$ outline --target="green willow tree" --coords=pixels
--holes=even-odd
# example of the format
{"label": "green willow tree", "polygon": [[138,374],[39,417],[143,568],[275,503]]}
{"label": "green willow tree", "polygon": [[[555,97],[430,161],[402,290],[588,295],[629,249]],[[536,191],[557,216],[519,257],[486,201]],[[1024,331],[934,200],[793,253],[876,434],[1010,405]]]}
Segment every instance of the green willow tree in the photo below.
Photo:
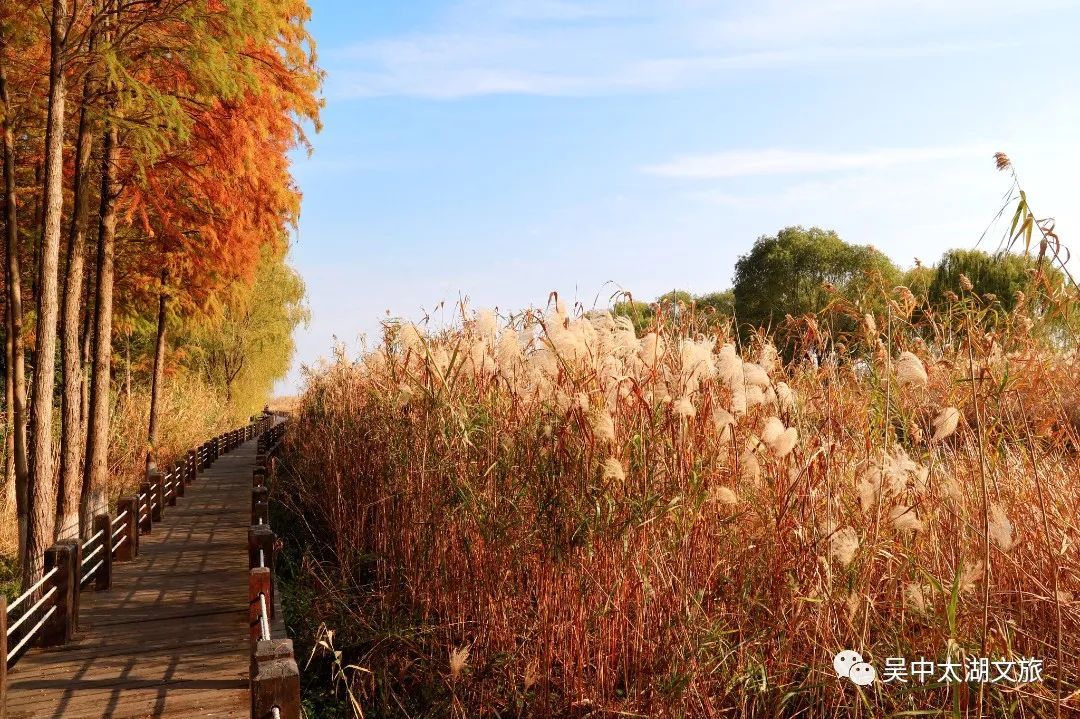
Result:
{"label": "green willow tree", "polygon": [[[960,291],[962,274],[972,283],[973,291],[981,295],[992,294],[1006,311],[1011,311],[1015,306],[1019,292],[1031,294],[1037,280],[1035,276],[1038,266],[1036,260],[1026,255],[1011,253],[992,254],[978,250],[953,249],[946,252],[936,267],[934,277],[928,289],[928,297],[932,306],[943,307],[947,300],[947,293]],[[1062,273],[1044,261],[1040,270],[1048,274],[1051,282],[1062,278]]]}
{"label": "green willow tree", "polygon": [[940,314],[946,314],[962,287],[961,276],[971,283],[972,291],[985,301],[997,305],[1003,313],[1013,312],[1019,299],[1023,295],[1027,311],[1040,320],[1039,328],[1063,342],[1071,341],[1080,325],[1080,317],[1072,302],[1065,301],[1067,279],[1063,271],[1045,259],[1041,260],[1028,254],[1013,252],[988,253],[980,250],[953,249],[946,252],[936,267],[927,291],[927,300],[931,309]]}
{"label": "green willow tree", "polygon": [[776,236],[762,236],[754,244],[750,252],[740,257],[736,264],[733,288],[733,297],[738,323],[743,328],[775,327],[789,315],[796,317],[824,309],[837,292],[849,300],[857,299],[876,283],[889,287],[900,283],[901,272],[887,256],[870,246],[850,244],[842,240],[835,231],[795,226],[782,229]]}
{"label": "green willow tree", "polygon": [[285,374],[291,363],[295,348],[292,337],[295,329],[309,321],[309,311],[305,303],[305,286],[299,275],[279,256],[264,251],[253,285],[244,288],[223,307],[221,315],[216,321],[191,329],[188,347],[191,363],[210,384],[221,389],[237,416],[248,415],[258,410],[272,389],[274,382]]}

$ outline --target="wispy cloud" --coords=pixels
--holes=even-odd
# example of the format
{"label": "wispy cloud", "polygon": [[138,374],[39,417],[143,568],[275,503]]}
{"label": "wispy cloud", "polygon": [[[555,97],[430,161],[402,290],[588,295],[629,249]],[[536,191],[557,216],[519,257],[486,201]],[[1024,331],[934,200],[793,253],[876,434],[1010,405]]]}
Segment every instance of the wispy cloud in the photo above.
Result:
{"label": "wispy cloud", "polygon": [[890,148],[874,149],[857,152],[827,152],[783,149],[735,150],[716,153],[681,157],[668,162],[641,168],[646,173],[668,177],[704,180],[766,175],[815,174],[843,171],[878,169],[894,166],[987,156],[993,151],[986,145],[964,145],[950,147]]}
{"label": "wispy cloud", "polygon": [[[628,92],[653,92],[721,83],[735,71],[811,66],[972,52],[1001,47],[1000,39],[984,41],[977,31],[981,22],[1014,14],[1014,3],[997,0],[958,0],[948,3],[926,0],[828,0],[823,4],[775,0],[747,5],[730,5],[700,0],[644,0],[638,3],[562,0],[462,0],[450,6],[427,31],[397,35],[330,51],[325,57],[331,62],[330,91],[340,97],[408,96],[443,99],[496,94],[574,96]],[[1063,0],[1032,0],[1023,7],[1030,14],[1056,6]]]}
{"label": "wispy cloud", "polygon": [[332,75],[333,93],[341,98],[363,98],[400,95],[434,99],[449,99],[498,94],[519,94],[568,97],[612,94],[631,91],[652,92],[699,86],[723,80],[729,72],[815,66],[858,61],[874,61],[943,55],[1004,47],[1003,43],[963,44],[956,43],[882,47],[814,47],[759,51],[725,55],[680,55],[640,58],[610,59],[606,67],[603,61],[582,69],[559,67],[559,63],[515,61],[508,56],[536,51],[526,39],[491,38],[482,52],[467,38],[441,37],[436,40],[397,41],[353,48],[348,54],[353,58],[374,61],[381,69],[349,69]]}

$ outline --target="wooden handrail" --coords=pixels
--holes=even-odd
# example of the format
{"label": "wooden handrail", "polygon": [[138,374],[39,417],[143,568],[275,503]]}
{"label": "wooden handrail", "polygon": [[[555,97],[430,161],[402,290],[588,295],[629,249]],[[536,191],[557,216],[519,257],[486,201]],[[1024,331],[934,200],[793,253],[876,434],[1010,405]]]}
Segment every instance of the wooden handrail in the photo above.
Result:
{"label": "wooden handrail", "polygon": [[[272,415],[263,414],[243,426],[217,436],[188,451],[163,474],[151,466],[138,494],[119,498],[115,517],[103,513],[94,517],[90,537],[84,541],[70,540],[58,542],[45,552],[45,574],[9,606],[5,597],[0,596],[0,660],[0,718],[5,716],[7,673],[30,648],[37,645],[54,646],[68,643],[78,623],[79,593],[91,584],[98,592],[111,589],[113,561],[134,561],[138,555],[139,535],[150,533],[154,524],[161,521],[167,508],[185,495],[185,486],[195,481],[200,472],[210,467],[221,454],[237,448],[247,441],[272,432],[276,442],[283,432],[274,424]],[[22,611],[12,623],[10,614],[21,607]],[[299,701],[297,673],[297,708]],[[300,716],[286,713],[280,716]]]}
{"label": "wooden handrail", "polygon": [[280,422],[259,433],[255,465],[252,475],[252,522],[248,537],[249,563],[249,592],[252,645],[250,678],[252,719],[300,719],[300,688],[299,671],[291,640],[283,637],[273,637],[271,621],[276,615],[279,598],[276,589],[275,554],[276,538],[270,526],[268,507],[269,494],[274,473],[274,455],[281,446],[286,423]]}

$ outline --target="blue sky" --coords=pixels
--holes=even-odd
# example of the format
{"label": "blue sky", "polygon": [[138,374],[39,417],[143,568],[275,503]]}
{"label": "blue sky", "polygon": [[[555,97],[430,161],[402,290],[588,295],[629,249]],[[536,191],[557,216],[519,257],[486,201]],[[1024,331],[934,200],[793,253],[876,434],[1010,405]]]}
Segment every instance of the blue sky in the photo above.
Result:
{"label": "blue sky", "polygon": [[998,209],[1009,178],[993,170],[993,151],[1011,154],[1038,214],[1054,215],[1067,243],[1079,218],[1075,169],[1080,166],[1080,53],[1075,52],[1080,6],[1059,0],[908,0],[706,2],[702,0],[487,0],[380,2],[313,0],[312,29],[326,77],[324,124],[311,157],[297,156],[294,171],[305,199],[290,259],[307,281],[313,320],[297,337],[297,366],[277,390],[290,393],[300,385],[299,367],[329,354],[336,338],[355,350],[361,335],[377,339],[379,322],[389,314],[417,318],[438,304],[467,296],[472,306],[510,310],[544,303],[550,290],[592,307],[623,288],[646,300],[675,287],[701,293],[729,287],[734,262],[758,237],[794,223],[834,228],[848,241],[875,245],[902,265],[935,261],[945,247],[973,246]]}

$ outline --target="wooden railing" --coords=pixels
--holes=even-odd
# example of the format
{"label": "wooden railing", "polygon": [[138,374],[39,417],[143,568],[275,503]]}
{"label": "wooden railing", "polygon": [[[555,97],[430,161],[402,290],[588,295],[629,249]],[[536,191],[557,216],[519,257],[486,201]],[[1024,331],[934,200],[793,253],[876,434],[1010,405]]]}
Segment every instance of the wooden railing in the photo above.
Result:
{"label": "wooden railing", "polygon": [[278,632],[276,638],[273,625],[280,611],[280,602],[277,592],[275,568],[276,537],[270,526],[269,507],[269,492],[276,473],[276,453],[281,444],[286,425],[281,421],[260,435],[252,481],[251,508],[251,524],[248,537],[249,559],[249,610],[252,651],[250,670],[251,719],[300,719],[300,679],[292,641]]}
{"label": "wooden railing", "polygon": [[244,426],[219,435],[188,451],[164,473],[152,468],[136,494],[119,498],[115,517],[105,513],[94,517],[90,537],[84,541],[68,540],[58,542],[44,552],[44,575],[9,604],[0,595],[0,655],[6,660],[0,663],[0,719],[4,716],[8,671],[34,646],[58,646],[69,642],[78,623],[80,591],[90,587],[102,591],[110,589],[112,582],[112,562],[136,561],[139,550],[139,535],[152,533],[153,525],[163,520],[167,506],[174,506],[192,482],[219,457],[253,438],[259,437],[259,447],[272,438],[274,449],[282,436],[283,425],[275,426],[273,416],[263,415]]}

